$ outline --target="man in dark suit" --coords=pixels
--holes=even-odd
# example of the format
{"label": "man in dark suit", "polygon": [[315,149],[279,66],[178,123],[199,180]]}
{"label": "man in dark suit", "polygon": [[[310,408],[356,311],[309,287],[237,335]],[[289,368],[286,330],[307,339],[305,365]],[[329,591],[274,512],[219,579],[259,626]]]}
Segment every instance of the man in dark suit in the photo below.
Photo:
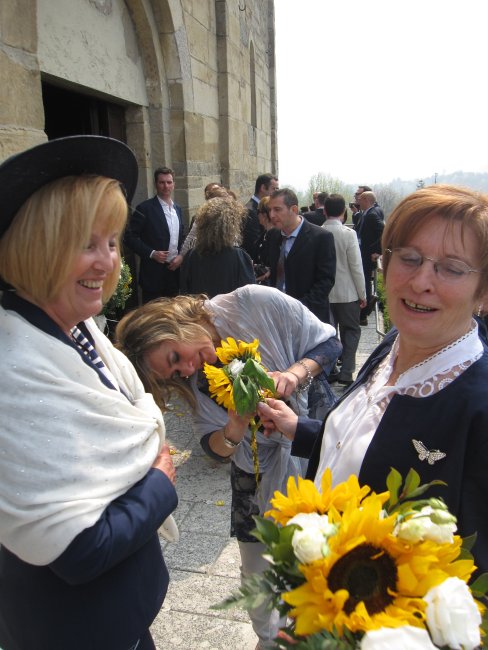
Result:
{"label": "man in dark suit", "polygon": [[[358,186],[358,187],[354,195],[354,203],[350,206],[352,211],[352,215],[353,229],[356,230],[359,223],[360,222],[361,212],[359,204],[359,199],[360,195],[364,192],[370,192],[374,190],[369,186]],[[384,214],[382,208],[375,201],[375,205],[378,213],[384,221]]]}
{"label": "man in dark suit", "polygon": [[333,235],[322,228],[310,223],[299,214],[298,199],[292,190],[285,188],[272,192],[268,205],[270,218],[275,228],[269,232],[269,258],[271,270],[270,284],[299,300],[324,322],[330,322],[328,295],[335,282],[336,256]]}
{"label": "man in dark suit", "polygon": [[157,194],[153,197],[139,204],[134,211],[127,228],[124,238],[124,244],[140,257],[139,281],[142,291],[142,303],[162,296],[176,296],[179,291],[179,266],[181,261],[179,253],[184,239],[184,229],[181,208],[173,202],[171,196],[174,189],[174,171],[167,167],[160,167],[154,171],[154,180]]}
{"label": "man in dark suit", "polygon": [[327,192],[314,192],[313,196],[314,202],[314,210],[307,211],[303,213],[303,216],[310,222],[321,227],[324,223],[326,218],[324,211],[324,206],[325,202],[329,195]]}
{"label": "man in dark suit", "polygon": [[361,310],[361,325],[367,325],[367,317],[371,312],[374,306],[374,300],[372,296],[372,290],[371,281],[378,257],[381,255],[381,239],[384,227],[383,213],[376,203],[376,197],[372,191],[363,191],[358,198],[361,213],[356,228],[355,227],[359,243],[365,280],[367,306]]}
{"label": "man in dark suit", "polygon": [[259,202],[263,197],[268,196],[275,190],[278,189],[278,178],[274,175],[270,173],[265,173],[257,177],[255,184],[255,189],[254,194],[245,206],[249,212],[244,225],[242,246],[255,262],[258,252],[258,242],[263,231],[259,221],[257,209]]}

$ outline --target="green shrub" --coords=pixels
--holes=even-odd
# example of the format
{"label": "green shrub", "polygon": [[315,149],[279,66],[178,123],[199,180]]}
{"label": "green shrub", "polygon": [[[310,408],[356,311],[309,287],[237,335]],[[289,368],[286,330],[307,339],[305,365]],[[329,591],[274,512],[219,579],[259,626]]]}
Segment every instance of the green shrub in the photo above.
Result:
{"label": "green shrub", "polygon": [[383,274],[378,272],[376,282],[376,288],[378,299],[379,308],[382,312],[383,316],[384,332],[387,333],[391,329],[392,325],[389,316],[387,304],[386,299],[386,294],[384,286],[384,281]]}
{"label": "green shrub", "polygon": [[132,294],[132,277],[129,266],[126,263],[122,257],[120,276],[115,292],[104,306],[101,312],[108,318],[117,316],[117,312],[125,307],[127,301]]}

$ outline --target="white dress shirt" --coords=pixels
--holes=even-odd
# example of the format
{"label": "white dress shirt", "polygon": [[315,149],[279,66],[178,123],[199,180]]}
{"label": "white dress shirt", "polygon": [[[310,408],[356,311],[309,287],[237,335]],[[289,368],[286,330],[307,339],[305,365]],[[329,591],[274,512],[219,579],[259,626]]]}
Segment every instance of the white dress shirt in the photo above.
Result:
{"label": "white dress shirt", "polygon": [[171,262],[178,254],[179,224],[179,219],[175,209],[173,201],[170,199],[168,203],[158,196],[158,200],[163,210],[167,222],[170,235],[170,241],[168,251],[167,263]]}

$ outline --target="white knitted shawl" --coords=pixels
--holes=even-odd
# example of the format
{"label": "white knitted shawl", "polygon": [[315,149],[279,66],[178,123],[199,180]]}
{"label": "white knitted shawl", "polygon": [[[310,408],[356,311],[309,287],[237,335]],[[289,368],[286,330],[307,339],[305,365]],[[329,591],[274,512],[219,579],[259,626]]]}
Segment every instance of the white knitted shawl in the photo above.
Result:
{"label": "white knitted shawl", "polygon": [[[97,351],[126,395],[105,386],[94,369],[85,363],[76,350],[34,326],[17,313],[0,308],[0,543],[23,560],[35,565],[46,565],[58,557],[81,531],[95,523],[109,503],[124,493],[146,475],[166,438],[163,418],[151,395],[146,393],[132,365],[98,329],[91,318],[86,324],[94,338]],[[164,524],[169,537],[177,538],[177,527],[170,517]]]}

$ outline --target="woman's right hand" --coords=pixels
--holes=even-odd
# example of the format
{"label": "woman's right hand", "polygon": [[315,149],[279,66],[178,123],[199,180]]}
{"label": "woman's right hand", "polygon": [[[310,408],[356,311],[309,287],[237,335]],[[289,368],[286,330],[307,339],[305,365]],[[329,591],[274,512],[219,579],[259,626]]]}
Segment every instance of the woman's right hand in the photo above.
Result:
{"label": "woman's right hand", "polygon": [[152,466],[153,467],[160,470],[168,477],[171,482],[175,485],[176,481],[176,470],[173,464],[172,458],[170,454],[170,449],[167,443],[164,443],[160,452],[156,458]]}
{"label": "woman's right hand", "polygon": [[270,398],[258,404],[258,413],[260,417],[261,423],[264,427],[264,435],[269,435],[276,431],[280,432],[291,440],[294,440],[298,419],[298,417],[294,411],[286,405],[283,401]]}

